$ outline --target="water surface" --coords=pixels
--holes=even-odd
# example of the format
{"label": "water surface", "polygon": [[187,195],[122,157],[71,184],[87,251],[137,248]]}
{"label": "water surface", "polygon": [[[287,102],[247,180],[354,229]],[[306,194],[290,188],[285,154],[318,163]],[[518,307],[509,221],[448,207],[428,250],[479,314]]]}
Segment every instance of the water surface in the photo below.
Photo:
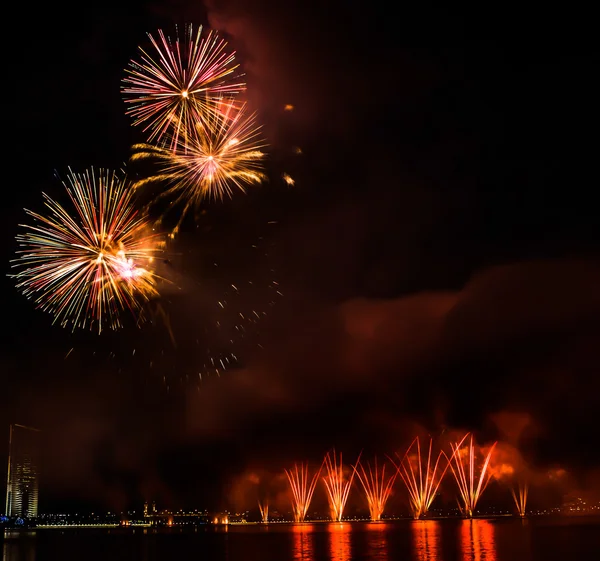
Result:
{"label": "water surface", "polygon": [[600,557],[600,520],[596,518],[530,519],[523,520],[506,518],[494,520],[452,520],[404,521],[374,524],[362,523],[321,523],[297,525],[270,524],[266,525],[232,525],[224,527],[208,526],[190,530],[174,528],[155,530],[142,528],[101,530],[89,529],[47,529],[28,532],[7,532],[2,540],[2,561],[189,561],[387,561],[594,561]]}

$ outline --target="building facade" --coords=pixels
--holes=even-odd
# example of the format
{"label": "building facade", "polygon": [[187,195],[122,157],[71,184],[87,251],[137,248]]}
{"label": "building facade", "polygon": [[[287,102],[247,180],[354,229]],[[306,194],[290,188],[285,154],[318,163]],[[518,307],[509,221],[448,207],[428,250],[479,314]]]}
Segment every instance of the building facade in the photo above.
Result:
{"label": "building facade", "polygon": [[8,470],[7,477],[6,514],[10,517],[19,517],[24,519],[37,517],[38,512],[40,442],[40,430],[15,424],[10,426]]}

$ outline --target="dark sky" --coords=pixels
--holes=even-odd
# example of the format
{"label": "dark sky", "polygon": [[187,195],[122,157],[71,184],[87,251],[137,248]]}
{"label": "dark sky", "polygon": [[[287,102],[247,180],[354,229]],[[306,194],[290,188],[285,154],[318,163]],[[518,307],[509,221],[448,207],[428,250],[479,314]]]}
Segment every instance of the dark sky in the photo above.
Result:
{"label": "dark sky", "polygon": [[[246,71],[249,103],[259,114],[269,146],[268,183],[223,203],[205,205],[196,220],[186,220],[181,236],[169,248],[165,274],[173,281],[149,325],[101,335],[65,331],[18,293],[11,278],[1,280],[5,318],[0,350],[0,426],[7,436],[10,421],[35,425],[45,432],[42,508],[49,511],[80,505],[118,510],[154,498],[165,506],[225,506],[249,470],[279,471],[295,460],[319,460],[328,448],[383,454],[404,447],[416,431],[475,430],[481,443],[504,436],[498,413],[529,420],[513,443],[533,470],[543,471],[560,465],[584,489],[600,467],[599,449],[588,445],[597,437],[600,351],[600,230],[597,204],[598,52],[560,39],[585,28],[568,14],[473,16],[468,19],[442,13],[390,15],[384,3],[368,3],[359,9],[342,2],[225,1],[189,2],[82,3],[69,7],[17,5],[5,48],[5,121],[1,254],[8,274],[24,207],[41,210],[41,190],[60,198],[62,187],[53,174],[91,166],[121,168],[144,133],[130,125],[119,90],[124,67],[150,32],[189,22],[209,24],[227,34]],[[239,313],[250,317],[255,310],[262,318],[240,337],[234,327]],[[291,188],[280,178],[285,171],[297,181]],[[460,44],[450,49],[415,45]],[[225,312],[216,303],[225,298],[230,306]]]}

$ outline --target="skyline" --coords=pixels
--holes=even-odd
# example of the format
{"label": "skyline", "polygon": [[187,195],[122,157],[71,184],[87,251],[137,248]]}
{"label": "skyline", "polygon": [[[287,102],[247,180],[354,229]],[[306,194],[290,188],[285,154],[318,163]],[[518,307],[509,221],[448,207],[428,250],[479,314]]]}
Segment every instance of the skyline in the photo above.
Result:
{"label": "skyline", "polygon": [[[377,456],[365,460],[361,450],[355,460],[342,463],[342,451],[338,463],[335,449],[327,450],[320,465],[305,462],[275,472],[259,468],[232,481],[222,498],[208,505],[211,512],[259,512],[262,519],[270,511],[278,521],[287,520],[302,523],[306,520],[329,520],[336,521],[370,518],[373,522],[381,519],[446,517],[473,518],[489,515],[513,516],[593,513],[600,508],[600,493],[594,488],[577,487],[571,473],[560,467],[549,470],[538,470],[526,464],[519,450],[509,444],[507,439],[480,446],[471,432],[461,436],[455,431],[451,431],[434,443],[430,436],[428,451],[421,455],[419,435],[408,444],[404,453],[397,451],[395,460],[388,454],[384,455],[377,472]],[[41,430],[16,424],[10,427],[9,447],[16,457],[9,461],[6,494],[6,516],[35,520],[37,516],[40,474],[39,449],[40,441],[36,440],[36,450],[27,447],[23,456],[24,434],[15,440],[14,429],[33,431],[39,436]],[[14,514],[26,501],[21,496],[12,499],[8,489],[18,489],[24,464],[31,473],[31,454],[35,455],[33,467],[34,505],[25,507],[30,515]],[[178,512],[206,512],[205,505],[197,506],[187,501],[185,509],[175,504],[157,510],[155,497],[144,496],[144,517],[150,503],[153,513],[163,515]],[[103,507],[72,503],[61,516],[81,515],[86,516],[103,511]],[[127,514],[134,515],[140,508],[139,500],[127,506]],[[40,516],[56,516],[45,506]],[[27,487],[31,489],[31,481],[26,478]],[[12,472],[17,473],[17,479],[11,479]]]}
{"label": "skyline", "polygon": [[34,428],[12,423],[10,427],[8,465],[7,469],[6,488],[5,515],[9,517],[28,518],[34,519],[38,516],[40,461],[39,430]]}
{"label": "skyline", "polygon": [[[21,88],[18,111],[6,112],[11,137],[0,231],[5,332],[0,349],[0,432],[16,421],[43,429],[43,500],[55,511],[65,502],[117,510],[151,496],[166,506],[231,502],[249,474],[262,470],[277,474],[293,462],[316,461],[333,446],[349,458],[396,452],[418,435],[474,431],[481,445],[500,439],[521,451],[525,463],[536,472],[565,469],[570,489],[600,490],[600,452],[592,447],[600,404],[597,370],[600,363],[600,232],[593,187],[597,175],[593,137],[599,123],[593,72],[599,53],[549,47],[537,25],[534,46],[506,45],[505,32],[449,50],[407,47],[420,30],[446,28],[443,16],[384,23],[375,7],[355,10],[335,1],[325,11],[308,3],[242,2],[159,2],[140,1],[125,9],[115,4],[25,13],[30,31],[8,31],[17,53],[7,60],[9,75],[19,76],[33,64],[39,88]],[[15,290],[10,267],[25,209],[42,210],[42,191],[61,198],[60,177],[94,166],[145,172],[128,164],[132,145],[145,141],[129,117],[119,88],[126,67],[150,32],[174,29],[174,23],[204,25],[226,34],[245,73],[247,104],[264,125],[267,182],[229,200],[203,205],[198,215],[187,217],[162,266],[173,284],[162,297],[165,315],[154,309],[154,325],[98,335],[61,329]],[[452,18],[457,36],[470,22]],[[7,452],[1,445],[0,465],[6,466]]]}

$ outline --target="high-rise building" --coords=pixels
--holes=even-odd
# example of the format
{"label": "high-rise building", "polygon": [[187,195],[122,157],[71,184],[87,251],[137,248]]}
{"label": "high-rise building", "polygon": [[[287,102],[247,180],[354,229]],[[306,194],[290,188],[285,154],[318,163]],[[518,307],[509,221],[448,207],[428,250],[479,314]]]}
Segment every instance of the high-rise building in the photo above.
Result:
{"label": "high-rise building", "polygon": [[40,442],[39,440],[40,430],[16,424],[10,426],[6,505],[6,516],[15,516],[23,518],[34,518],[38,516],[39,470]]}

